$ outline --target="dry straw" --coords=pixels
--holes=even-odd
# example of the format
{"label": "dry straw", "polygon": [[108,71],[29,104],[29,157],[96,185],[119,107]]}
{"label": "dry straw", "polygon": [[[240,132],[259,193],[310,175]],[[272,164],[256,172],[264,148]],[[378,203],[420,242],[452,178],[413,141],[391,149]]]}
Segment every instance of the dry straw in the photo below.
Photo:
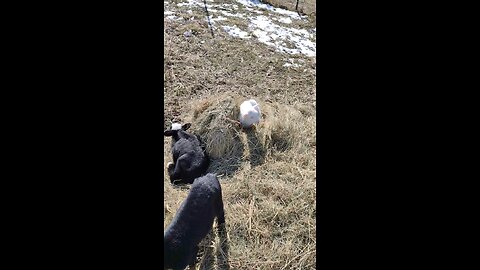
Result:
{"label": "dry straw", "polygon": [[198,135],[206,145],[206,150],[213,162],[209,171],[228,174],[237,170],[243,161],[249,161],[255,165],[261,164],[267,155],[277,152],[283,152],[293,147],[301,147],[301,142],[308,141],[306,133],[313,130],[307,128],[305,121],[309,121],[300,110],[290,106],[267,102],[254,97],[259,102],[262,113],[262,118],[259,124],[252,129],[242,129],[238,123],[239,108],[241,103],[249,97],[243,97],[235,93],[229,92],[218,96],[192,102],[190,115],[186,117],[187,121],[192,123],[192,131]]}
{"label": "dry straw", "polygon": [[[314,109],[306,105],[290,106],[272,102],[268,102],[261,98],[241,95],[231,92],[227,92],[220,95],[208,96],[201,100],[192,100],[188,110],[181,115],[182,121],[192,123],[191,131],[197,134],[206,145],[206,150],[212,160],[209,171],[227,176],[221,177],[228,237],[217,237],[210,235],[200,245],[198,269],[210,269],[211,265],[227,264],[233,269],[313,269],[316,259],[315,239],[316,235],[315,224],[316,211],[315,206],[315,116]],[[237,122],[240,103],[249,98],[255,98],[261,106],[262,119],[254,129],[242,130]],[[167,184],[164,189],[165,197],[165,214],[164,225],[169,224],[178,206],[189,191],[174,189]],[[164,152],[169,153],[168,140],[164,140]],[[167,153],[165,163],[172,158]]]}
{"label": "dry straw", "polygon": [[[315,118],[316,84],[315,58],[281,54],[253,39],[243,40],[231,37],[220,29],[211,37],[205,17],[205,9],[175,6],[175,15],[184,19],[178,20],[164,20],[164,84],[165,128],[169,128],[171,120],[192,123],[191,130],[200,135],[208,145],[207,150],[214,158],[209,170],[220,174],[230,173],[220,179],[222,188],[226,218],[227,237],[208,237],[200,244],[199,259],[196,269],[264,269],[268,270],[291,269],[315,269],[316,259],[316,190],[315,173],[316,141]],[[170,185],[165,165],[173,159],[170,150],[170,138],[164,138],[164,228],[169,224],[181,203],[188,194],[188,189],[178,189]],[[236,122],[240,103],[251,98],[258,100],[264,117],[255,129],[243,131]],[[314,20],[293,22],[289,27],[312,29],[316,26]],[[245,31],[248,25],[236,17],[228,17],[228,21]],[[286,68],[284,65],[291,58],[302,63],[301,67]],[[270,3],[277,2],[295,8],[295,1],[265,0]],[[193,37],[185,38],[182,33],[189,30],[193,32]],[[305,6],[310,5],[314,11],[315,1],[306,0]],[[223,257],[230,267],[222,266]],[[225,3],[235,3],[229,0]]]}

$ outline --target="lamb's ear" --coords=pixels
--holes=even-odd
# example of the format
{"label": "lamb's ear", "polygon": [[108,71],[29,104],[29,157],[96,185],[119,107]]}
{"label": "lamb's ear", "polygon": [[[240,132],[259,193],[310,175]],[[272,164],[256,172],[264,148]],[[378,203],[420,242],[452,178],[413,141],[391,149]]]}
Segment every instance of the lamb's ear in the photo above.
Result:
{"label": "lamb's ear", "polygon": [[173,130],[169,129],[170,130],[165,130],[164,132],[164,136],[173,136],[173,134],[177,131]]}
{"label": "lamb's ear", "polygon": [[182,130],[186,131],[187,130],[191,127],[191,123],[187,123],[182,126]]}

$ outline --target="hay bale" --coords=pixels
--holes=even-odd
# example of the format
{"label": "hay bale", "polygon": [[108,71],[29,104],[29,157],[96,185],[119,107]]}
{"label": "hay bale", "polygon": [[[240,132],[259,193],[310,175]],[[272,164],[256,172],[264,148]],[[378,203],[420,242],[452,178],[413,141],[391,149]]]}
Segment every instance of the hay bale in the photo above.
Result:
{"label": "hay bale", "polygon": [[238,95],[230,94],[193,103],[193,117],[191,121],[195,133],[199,134],[202,139],[206,144],[207,148],[207,152],[211,158],[223,158],[232,156],[233,153],[237,153],[239,148],[241,148],[237,139],[238,135],[238,127],[231,121],[236,119],[235,115],[239,114],[239,103],[241,99]]}
{"label": "hay bale", "polygon": [[207,153],[213,161],[209,171],[224,173],[228,174],[238,169],[246,159],[257,165],[261,164],[267,153],[283,152],[302,142],[302,134],[305,134],[306,124],[304,115],[297,109],[291,106],[274,103],[268,103],[255,97],[262,108],[262,118],[256,129],[243,131],[237,123],[240,110],[240,105],[246,98],[234,93],[225,93],[225,94],[199,101],[193,101],[191,105],[192,110],[190,117],[193,132],[199,135],[206,146]]}
{"label": "hay bale", "polygon": [[264,119],[260,124],[258,130],[264,146],[266,150],[285,151],[291,148],[294,144],[299,142],[302,138],[303,130],[305,130],[305,119],[300,111],[295,108],[294,107],[277,103],[268,103],[263,105],[264,109]]}

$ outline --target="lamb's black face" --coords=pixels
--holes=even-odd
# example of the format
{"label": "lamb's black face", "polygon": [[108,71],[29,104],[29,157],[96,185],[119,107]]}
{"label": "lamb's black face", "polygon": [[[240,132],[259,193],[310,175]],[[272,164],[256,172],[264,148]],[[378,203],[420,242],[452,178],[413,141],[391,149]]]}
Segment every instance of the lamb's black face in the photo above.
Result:
{"label": "lamb's black face", "polygon": [[173,136],[179,131],[177,130],[173,130],[169,129],[164,131],[164,136]]}
{"label": "lamb's black face", "polygon": [[187,123],[182,126],[182,130],[186,131],[187,130],[191,127],[191,123]]}
{"label": "lamb's black face", "polygon": [[179,130],[167,130],[165,131],[164,132],[164,136],[169,137],[173,138],[172,139],[172,148],[178,140],[179,138]]}

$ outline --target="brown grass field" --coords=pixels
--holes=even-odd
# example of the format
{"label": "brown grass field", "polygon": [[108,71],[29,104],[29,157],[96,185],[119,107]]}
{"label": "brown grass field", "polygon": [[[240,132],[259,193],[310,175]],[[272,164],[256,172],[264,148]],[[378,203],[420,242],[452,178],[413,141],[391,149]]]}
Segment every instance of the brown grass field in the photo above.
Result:
{"label": "brown grass field", "polygon": [[[216,153],[209,171],[220,174],[226,219],[227,236],[217,236],[212,233],[201,244],[196,269],[316,269],[316,72],[315,68],[316,58],[299,55],[285,55],[253,39],[246,40],[233,38],[218,29],[212,39],[203,10],[195,10],[179,14],[188,20],[164,20],[164,105],[165,109],[164,128],[169,128],[171,121],[192,122],[192,129],[207,141],[209,153]],[[164,228],[170,223],[177,209],[188,193],[188,187],[174,188],[170,184],[166,166],[172,159],[170,151],[170,138],[164,138]],[[219,116],[235,118],[237,102],[254,97],[260,104],[264,118],[254,130],[244,131]],[[315,1],[299,1],[303,13],[315,16]],[[264,0],[275,6],[280,6],[295,10],[295,0]],[[288,58],[293,58],[304,64],[299,67],[283,67]],[[190,29],[194,35],[187,39],[182,33]],[[308,24],[314,27],[315,22],[309,18]],[[222,131],[223,136],[218,138],[217,130]],[[171,2],[180,4],[181,0],[175,0]]]}
{"label": "brown grass field", "polygon": [[[314,0],[299,0],[298,5],[298,11],[301,13],[315,16],[316,12],[316,1]],[[294,0],[261,0],[261,2],[267,3],[275,7],[278,7],[290,10],[295,11],[295,7],[298,1]]]}

